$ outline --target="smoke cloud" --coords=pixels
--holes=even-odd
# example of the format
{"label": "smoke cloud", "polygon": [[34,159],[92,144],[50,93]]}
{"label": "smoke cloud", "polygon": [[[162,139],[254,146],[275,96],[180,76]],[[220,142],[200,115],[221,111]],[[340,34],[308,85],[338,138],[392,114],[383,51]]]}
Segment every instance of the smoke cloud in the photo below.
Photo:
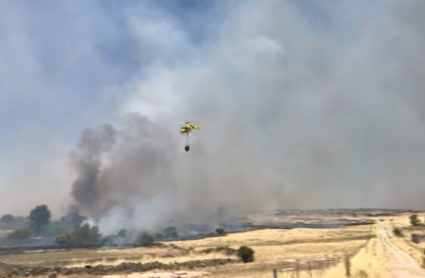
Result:
{"label": "smoke cloud", "polygon": [[[424,1],[379,1],[372,5],[364,1],[338,3],[331,1],[310,2],[315,5],[314,17],[292,1],[245,1],[227,5],[227,16],[215,30],[215,39],[205,44],[195,44],[179,30],[167,26],[169,43],[175,45],[172,53],[186,53],[184,49],[193,50],[193,56],[171,65],[163,62],[154,63],[121,88],[129,97],[121,110],[127,122],[122,129],[108,125],[98,130],[90,129],[83,132],[78,152],[72,157],[79,175],[73,186],[73,196],[78,205],[93,217],[100,217],[101,228],[116,229],[124,223],[142,228],[158,227],[167,221],[205,221],[223,207],[228,214],[244,213],[277,208],[393,207],[402,208],[421,207],[423,202],[425,139],[424,112],[425,104],[424,89],[425,36]],[[191,136],[191,152],[183,152],[184,140],[178,133],[179,126],[168,123],[177,120],[198,120],[202,127]],[[138,28],[139,40],[145,39],[145,25]]]}
{"label": "smoke cloud", "polygon": [[[425,138],[425,69],[425,4],[423,0],[331,1],[308,0],[232,1],[217,0],[190,5],[184,1],[139,1],[122,3],[77,1],[67,4],[52,1],[41,4],[1,2],[0,17],[0,90],[3,134],[1,141],[0,193],[4,196],[0,209],[6,213],[25,214],[36,205],[44,203],[58,212],[70,200],[106,233],[115,231],[122,226],[153,230],[167,223],[198,222],[219,223],[227,215],[278,208],[380,207],[397,208],[419,208],[423,206]],[[202,126],[190,138],[191,152],[184,152],[185,137],[178,134],[179,126],[172,121],[198,120]],[[218,217],[216,211],[225,211]]]}

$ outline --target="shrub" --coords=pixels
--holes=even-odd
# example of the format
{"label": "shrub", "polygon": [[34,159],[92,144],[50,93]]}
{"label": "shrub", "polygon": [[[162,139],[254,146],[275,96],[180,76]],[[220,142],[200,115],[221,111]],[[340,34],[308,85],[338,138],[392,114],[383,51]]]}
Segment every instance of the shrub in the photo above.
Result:
{"label": "shrub", "polygon": [[403,237],[403,234],[400,228],[394,228],[393,230],[393,234],[398,237]]}
{"label": "shrub", "polygon": [[70,244],[71,240],[71,236],[70,235],[65,233],[61,233],[54,237],[53,242],[54,242],[60,245],[66,245]]}
{"label": "shrub", "polygon": [[215,230],[216,234],[220,235],[224,235],[225,234],[225,230],[222,228],[218,228]]}
{"label": "shrub", "polygon": [[420,221],[417,214],[413,214],[409,217],[411,225],[414,226],[418,226],[420,223]]}
{"label": "shrub", "polygon": [[138,242],[140,246],[148,247],[153,245],[155,241],[154,237],[148,233],[144,232],[143,232],[139,234],[138,238]]}
{"label": "shrub", "polygon": [[29,229],[24,227],[25,228],[18,228],[13,231],[13,232],[8,235],[8,238],[12,240],[19,240],[26,239],[30,238],[32,234],[30,230]]}
{"label": "shrub", "polygon": [[254,250],[247,246],[241,246],[238,250],[238,255],[242,260],[244,263],[253,262],[254,260]]}

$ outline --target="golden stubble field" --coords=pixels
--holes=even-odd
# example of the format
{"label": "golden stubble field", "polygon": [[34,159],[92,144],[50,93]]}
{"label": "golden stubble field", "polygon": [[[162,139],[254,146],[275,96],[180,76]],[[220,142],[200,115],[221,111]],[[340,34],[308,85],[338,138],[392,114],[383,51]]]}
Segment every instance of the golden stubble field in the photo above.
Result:
{"label": "golden stubble field", "polygon": [[[287,269],[288,263],[297,259],[305,261],[346,254],[354,249],[362,247],[358,253],[351,258],[351,271],[352,277],[387,277],[392,270],[391,265],[398,262],[383,244],[381,239],[377,237],[367,240],[367,236],[376,235],[378,229],[384,229],[391,243],[414,258],[419,266],[422,259],[421,249],[425,244],[414,244],[410,242],[410,233],[419,231],[425,233],[425,227],[413,228],[409,222],[410,213],[404,213],[396,216],[366,217],[377,221],[376,225],[351,226],[338,229],[266,229],[235,233],[230,233],[222,237],[213,237],[196,240],[165,242],[163,247],[121,249],[87,250],[16,254],[12,254],[0,256],[0,261],[7,263],[30,264],[47,264],[55,262],[67,267],[81,267],[87,265],[117,265],[123,262],[139,262],[144,263],[156,261],[163,263],[184,262],[200,260],[235,257],[221,252],[204,253],[205,250],[221,247],[227,247],[236,249],[243,245],[251,247],[255,252],[255,262],[246,264],[240,263],[220,266],[177,270],[165,272],[160,270],[137,274],[127,275],[91,276],[87,275],[77,277],[136,278],[144,278],[155,277],[172,278],[179,277],[183,278],[204,276],[212,278],[225,277],[231,278],[244,277],[273,277],[272,270],[277,269],[278,277],[296,277],[293,269]],[[335,266],[322,273],[313,270],[313,277],[345,277],[344,261]],[[393,227],[402,227],[405,238],[395,237],[392,232]],[[307,271],[303,270],[298,274],[300,278],[311,277]],[[306,222],[317,220],[318,215],[302,220]],[[302,221],[301,217],[292,217],[292,221]],[[348,215],[344,218],[361,219]],[[275,221],[282,221],[281,217]]]}
{"label": "golden stubble field", "polygon": [[[283,271],[280,266],[284,263],[295,259],[306,260],[317,259],[329,256],[341,255],[367,243],[367,238],[358,239],[371,234],[370,226],[353,226],[340,229],[268,229],[229,234],[222,237],[208,238],[197,240],[168,242],[164,244],[175,246],[164,248],[164,247],[103,250],[87,250],[6,255],[0,257],[1,261],[7,263],[32,264],[39,263],[46,263],[53,261],[63,261],[67,267],[102,264],[112,264],[116,265],[126,261],[145,263],[155,261],[167,263],[230,257],[224,253],[214,252],[207,254],[202,253],[202,250],[225,246],[236,249],[243,245],[251,247],[255,252],[255,262],[247,264],[240,263],[216,267],[203,268],[195,270],[208,272],[208,277],[271,277],[273,268],[279,269],[279,277],[284,277],[291,274]],[[183,278],[188,276],[179,275]],[[356,257],[361,256],[361,252]]]}

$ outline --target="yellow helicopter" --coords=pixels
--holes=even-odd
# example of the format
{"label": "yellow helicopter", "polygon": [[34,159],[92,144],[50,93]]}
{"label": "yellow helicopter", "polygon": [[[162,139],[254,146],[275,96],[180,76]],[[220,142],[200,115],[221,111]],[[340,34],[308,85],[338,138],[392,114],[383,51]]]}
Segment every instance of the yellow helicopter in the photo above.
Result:
{"label": "yellow helicopter", "polygon": [[196,125],[190,124],[193,122],[188,121],[187,120],[183,126],[181,126],[180,131],[179,133],[183,135],[184,134],[186,134],[186,138],[187,138],[185,147],[185,151],[187,152],[190,150],[189,141],[188,143],[188,138],[189,134],[191,134],[194,130],[198,130],[200,129],[200,125],[199,123]]}
{"label": "yellow helicopter", "polygon": [[197,125],[192,125],[191,122],[185,122],[185,124],[180,128],[180,132],[178,133],[182,134],[186,134],[187,136],[194,130],[200,129],[200,125],[199,124]]}

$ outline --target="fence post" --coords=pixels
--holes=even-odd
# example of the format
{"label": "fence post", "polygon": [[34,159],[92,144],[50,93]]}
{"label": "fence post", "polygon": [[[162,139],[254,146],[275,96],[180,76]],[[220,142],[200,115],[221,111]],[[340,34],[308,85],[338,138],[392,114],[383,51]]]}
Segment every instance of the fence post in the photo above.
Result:
{"label": "fence post", "polygon": [[345,255],[345,263],[346,277],[351,277],[351,264],[349,255]]}
{"label": "fence post", "polygon": [[277,278],[277,270],[275,269],[273,269],[273,278]]}
{"label": "fence post", "polygon": [[319,262],[318,260],[319,266],[319,273],[322,274],[323,274],[323,269],[322,258],[319,258]]}
{"label": "fence post", "polygon": [[296,261],[296,277],[299,278],[300,267],[300,263],[298,258]]}
{"label": "fence post", "polygon": [[312,276],[312,271],[311,260],[309,260],[308,263],[308,269],[309,277],[311,278]]}

